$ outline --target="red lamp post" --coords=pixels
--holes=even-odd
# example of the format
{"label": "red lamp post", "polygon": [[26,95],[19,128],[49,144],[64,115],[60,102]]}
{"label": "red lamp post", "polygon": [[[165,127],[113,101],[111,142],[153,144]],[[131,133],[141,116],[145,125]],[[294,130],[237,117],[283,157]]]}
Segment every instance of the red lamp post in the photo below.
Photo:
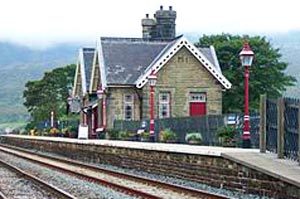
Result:
{"label": "red lamp post", "polygon": [[154,114],[154,88],[156,84],[157,78],[157,77],[153,71],[148,78],[150,87],[150,128],[149,126],[150,134],[150,141],[154,142],[155,140],[155,131]]}
{"label": "red lamp post", "polygon": [[97,92],[97,96],[99,100],[102,100],[102,128],[105,129],[106,125],[106,101],[104,97],[104,88],[103,90],[101,86],[100,86],[97,91],[96,94]]}
{"label": "red lamp post", "polygon": [[242,145],[243,148],[251,148],[251,142],[250,137],[251,139],[250,130],[250,125],[249,106],[249,68],[251,65],[254,57],[254,53],[247,42],[245,42],[242,50],[239,55],[243,67],[244,65],[245,69],[245,74],[244,79],[245,77],[244,88],[245,92],[244,97],[244,123],[242,139],[243,140]]}

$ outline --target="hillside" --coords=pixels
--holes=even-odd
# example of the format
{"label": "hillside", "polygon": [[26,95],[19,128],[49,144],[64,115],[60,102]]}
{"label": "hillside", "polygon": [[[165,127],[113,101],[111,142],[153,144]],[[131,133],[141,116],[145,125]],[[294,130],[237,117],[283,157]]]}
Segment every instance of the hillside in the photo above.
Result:
{"label": "hillside", "polygon": [[17,121],[26,119],[27,115],[26,110],[23,106],[22,92],[23,92],[25,83],[29,80],[35,80],[41,78],[44,72],[53,69],[53,68],[76,62],[77,50],[79,46],[74,44],[65,45],[61,45],[44,50],[35,50],[22,46],[16,45],[16,44],[0,42],[0,74],[1,78],[0,91],[0,123]]}
{"label": "hillside", "polygon": [[[29,80],[35,80],[41,78],[44,72],[52,69],[58,67],[73,63],[76,63],[78,48],[83,44],[63,44],[43,50],[34,50],[27,47],[5,42],[0,42],[0,75],[1,79],[0,88],[0,123],[23,121],[28,118],[26,111],[22,104],[23,104],[22,92],[23,92],[25,83]],[[267,36],[267,37],[275,47],[278,47],[283,56],[283,60],[289,63],[289,66],[286,72],[289,74],[294,75],[300,83],[300,32],[290,32],[292,33],[280,34],[275,34]],[[287,96],[300,97],[300,84],[291,88],[285,93]],[[187,37],[195,43],[199,37],[197,34],[186,34]]]}
{"label": "hillside", "polygon": [[300,98],[300,32],[291,32],[288,34],[279,34],[270,36],[271,40],[275,47],[279,48],[282,55],[283,60],[289,64],[288,69],[287,67],[286,73],[291,75],[295,77],[297,80],[297,84],[286,91],[284,95],[289,97],[293,97]]}

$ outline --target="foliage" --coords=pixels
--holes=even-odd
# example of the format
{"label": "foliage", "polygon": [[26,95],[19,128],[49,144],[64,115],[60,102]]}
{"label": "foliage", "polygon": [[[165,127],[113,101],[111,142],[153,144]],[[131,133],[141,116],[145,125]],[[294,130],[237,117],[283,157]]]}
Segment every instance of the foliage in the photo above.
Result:
{"label": "foliage", "polygon": [[55,69],[50,72],[46,72],[41,80],[32,81],[28,81],[25,86],[25,90],[23,94],[25,100],[24,104],[31,116],[32,121],[28,127],[34,126],[38,123],[45,120],[49,120],[51,111],[55,112],[55,118],[57,119],[66,115],[67,111],[67,98],[69,94],[67,85],[71,85],[75,74],[75,70],[76,66],[74,64],[64,67]]}
{"label": "foliage", "polygon": [[221,35],[215,35],[207,36],[205,35],[199,39],[199,43],[195,44],[198,46],[205,47],[212,45],[215,47],[216,51],[223,74],[232,84],[232,88],[223,93],[223,110],[225,113],[230,112],[238,112],[243,110],[244,98],[244,68],[242,68],[238,55],[242,49],[244,40],[247,40],[255,54],[255,59],[252,66],[250,68],[250,79],[249,83],[250,95],[250,109],[254,110],[259,108],[259,94],[266,94],[273,98],[279,97],[286,88],[294,84],[295,80],[292,76],[288,76],[284,72],[288,64],[282,61],[279,49],[275,48],[267,41],[265,37],[255,36],[242,36],[226,34]]}
{"label": "foliage", "polygon": [[134,134],[129,131],[120,131],[118,134],[119,139],[124,140],[126,140],[133,136]]}
{"label": "foliage", "polygon": [[177,138],[176,133],[169,128],[165,129],[160,132],[160,141],[164,142],[175,141],[176,141]]}
{"label": "foliage", "polygon": [[150,133],[146,131],[142,133],[141,134],[141,138],[144,140],[149,140],[150,138]]}
{"label": "foliage", "polygon": [[201,143],[202,141],[202,137],[201,133],[197,132],[191,132],[193,133],[188,133],[185,138],[186,142],[189,142],[187,143],[192,142]]}
{"label": "foliage", "polygon": [[118,130],[110,129],[108,131],[107,129],[106,135],[107,139],[116,140],[119,138],[119,131]]}
{"label": "foliage", "polygon": [[219,138],[222,138],[226,140],[229,139],[233,139],[235,135],[236,131],[236,129],[234,127],[230,126],[224,126],[217,129],[217,134]]}

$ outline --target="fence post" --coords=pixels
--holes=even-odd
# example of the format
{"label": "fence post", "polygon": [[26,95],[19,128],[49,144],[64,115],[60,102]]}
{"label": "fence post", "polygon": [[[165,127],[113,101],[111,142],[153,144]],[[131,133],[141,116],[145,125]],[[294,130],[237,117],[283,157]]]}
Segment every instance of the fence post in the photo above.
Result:
{"label": "fence post", "polygon": [[297,128],[298,134],[298,161],[300,166],[300,104],[298,101],[298,116],[297,114],[298,120],[298,130]]}
{"label": "fence post", "polygon": [[260,143],[259,141],[260,151],[262,153],[266,153],[266,121],[266,96],[265,94],[260,96],[260,126],[259,135]]}
{"label": "fence post", "polygon": [[278,158],[284,158],[284,115],[285,109],[284,104],[284,100],[283,98],[279,98],[277,101],[277,128],[277,152]]}

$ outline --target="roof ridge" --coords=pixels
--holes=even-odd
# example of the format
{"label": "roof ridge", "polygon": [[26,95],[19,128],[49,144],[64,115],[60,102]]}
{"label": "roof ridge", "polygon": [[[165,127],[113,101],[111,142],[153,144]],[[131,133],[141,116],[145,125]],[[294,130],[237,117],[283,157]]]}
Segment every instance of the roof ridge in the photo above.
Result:
{"label": "roof ridge", "polygon": [[162,44],[160,43],[166,44],[171,42],[174,40],[170,40],[154,39],[137,38],[131,37],[100,37],[101,42],[128,42],[132,43],[136,42],[145,43]]}

